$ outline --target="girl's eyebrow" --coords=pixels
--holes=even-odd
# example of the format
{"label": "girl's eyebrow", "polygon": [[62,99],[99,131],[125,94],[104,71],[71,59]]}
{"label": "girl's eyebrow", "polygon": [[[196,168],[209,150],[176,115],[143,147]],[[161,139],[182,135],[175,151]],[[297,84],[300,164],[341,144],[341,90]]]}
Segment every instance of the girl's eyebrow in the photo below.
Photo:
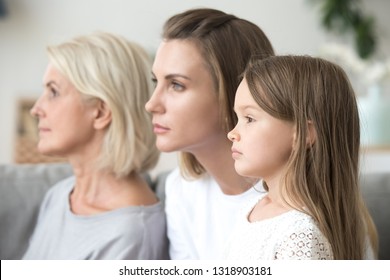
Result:
{"label": "girl's eyebrow", "polygon": [[250,109],[254,109],[258,110],[259,108],[258,106],[250,105],[240,105],[242,106],[238,106],[237,109],[243,110]]}
{"label": "girl's eyebrow", "polygon": [[254,105],[239,105],[241,106],[233,107],[233,110],[236,114],[238,110],[239,111],[244,111],[249,109],[250,110],[256,110],[258,111],[259,109],[260,108]]}

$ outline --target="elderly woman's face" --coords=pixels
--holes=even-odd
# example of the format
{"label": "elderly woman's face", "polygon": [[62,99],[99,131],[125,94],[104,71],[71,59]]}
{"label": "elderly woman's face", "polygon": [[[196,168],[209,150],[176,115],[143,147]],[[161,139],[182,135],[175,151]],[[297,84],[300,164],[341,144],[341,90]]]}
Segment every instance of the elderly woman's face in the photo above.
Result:
{"label": "elderly woman's face", "polygon": [[82,99],[80,94],[77,90],[53,65],[49,64],[43,78],[44,89],[42,94],[36,102],[31,110],[31,114],[38,118],[39,122],[38,126],[39,136],[38,150],[45,155],[52,155],[64,157],[68,157],[72,155],[81,155],[88,152],[89,146],[94,138],[95,131],[94,128],[94,121],[97,111],[92,105],[88,105]]}

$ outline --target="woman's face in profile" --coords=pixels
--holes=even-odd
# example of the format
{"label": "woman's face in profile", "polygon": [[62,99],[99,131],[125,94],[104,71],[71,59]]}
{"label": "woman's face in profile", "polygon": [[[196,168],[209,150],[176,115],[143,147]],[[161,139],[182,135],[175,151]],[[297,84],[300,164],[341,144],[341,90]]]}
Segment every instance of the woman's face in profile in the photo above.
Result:
{"label": "woman's face in profile", "polygon": [[198,49],[194,43],[186,40],[169,40],[161,43],[157,52],[153,66],[152,71],[153,78],[155,82],[155,89],[153,95],[146,105],[147,111],[151,112],[153,116],[154,131],[157,136],[157,146],[162,152],[183,151],[194,153],[202,149],[208,149],[213,142],[219,143],[220,139],[226,139],[225,133],[223,132],[219,118],[219,108],[217,95],[213,81],[211,76]]}
{"label": "woman's face in profile", "polygon": [[82,99],[80,94],[71,82],[62,75],[53,65],[49,64],[43,78],[44,89],[42,94],[36,102],[31,110],[31,114],[39,119],[38,127],[39,133],[38,149],[42,154],[66,157],[74,153],[83,153],[85,146],[89,144],[94,134],[93,123],[96,112],[94,107],[85,103]]}

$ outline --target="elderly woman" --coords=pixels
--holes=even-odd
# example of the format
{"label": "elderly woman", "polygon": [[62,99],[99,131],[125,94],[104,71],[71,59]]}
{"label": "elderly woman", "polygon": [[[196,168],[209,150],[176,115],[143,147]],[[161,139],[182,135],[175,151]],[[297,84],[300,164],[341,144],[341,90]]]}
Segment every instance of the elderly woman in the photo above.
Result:
{"label": "elderly woman", "polygon": [[31,114],[39,119],[39,138],[38,149],[43,154],[65,157],[73,167],[74,175],[58,183],[48,191],[41,206],[37,225],[24,259],[167,259],[166,225],[163,206],[158,200],[142,175],[156,164],[160,153],[155,147],[155,140],[149,115],[145,112],[144,107],[152,91],[150,79],[150,62],[147,54],[141,47],[118,36],[106,33],[97,33],[79,37],[59,45],[48,47],[49,64],[43,79],[44,91],[31,110]]}

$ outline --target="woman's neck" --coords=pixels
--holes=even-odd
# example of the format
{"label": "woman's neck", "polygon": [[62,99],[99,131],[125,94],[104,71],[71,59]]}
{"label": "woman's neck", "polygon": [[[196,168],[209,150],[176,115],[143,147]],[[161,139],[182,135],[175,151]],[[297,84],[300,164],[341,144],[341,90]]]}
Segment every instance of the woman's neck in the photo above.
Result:
{"label": "woman's neck", "polygon": [[193,154],[206,170],[208,174],[214,178],[221,189],[223,193],[230,195],[237,195],[242,193],[246,191],[254,185],[256,181],[252,179],[243,177],[238,174],[235,170],[234,165],[234,160],[231,155],[231,144],[228,140],[223,142],[221,141],[216,145],[208,149],[204,149],[201,151],[197,151]]}
{"label": "woman's neck", "polygon": [[134,173],[128,176],[122,178],[118,178],[111,172],[95,170],[89,167],[84,168],[80,166],[74,167],[74,174],[76,179],[74,188],[69,198],[72,211],[76,214],[94,214],[108,211],[129,206],[150,205],[157,203],[157,198],[147,183],[141,175]]}

